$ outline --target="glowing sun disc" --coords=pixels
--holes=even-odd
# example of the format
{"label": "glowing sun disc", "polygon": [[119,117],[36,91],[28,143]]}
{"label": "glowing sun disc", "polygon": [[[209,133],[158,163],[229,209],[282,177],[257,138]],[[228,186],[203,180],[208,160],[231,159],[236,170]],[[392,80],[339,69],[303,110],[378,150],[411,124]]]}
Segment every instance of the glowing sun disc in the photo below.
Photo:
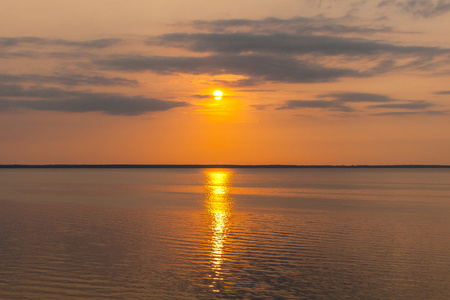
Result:
{"label": "glowing sun disc", "polygon": [[218,90],[215,90],[213,94],[215,99],[217,100],[221,100],[223,95],[222,91]]}

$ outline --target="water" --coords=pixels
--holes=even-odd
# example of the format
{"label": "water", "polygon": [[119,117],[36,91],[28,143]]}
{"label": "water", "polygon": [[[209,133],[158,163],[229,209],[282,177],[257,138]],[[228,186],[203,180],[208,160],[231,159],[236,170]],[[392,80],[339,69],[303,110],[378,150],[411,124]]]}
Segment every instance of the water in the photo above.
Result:
{"label": "water", "polygon": [[218,299],[450,299],[450,169],[244,169],[222,170],[180,169],[9,169],[0,171],[0,299]]}

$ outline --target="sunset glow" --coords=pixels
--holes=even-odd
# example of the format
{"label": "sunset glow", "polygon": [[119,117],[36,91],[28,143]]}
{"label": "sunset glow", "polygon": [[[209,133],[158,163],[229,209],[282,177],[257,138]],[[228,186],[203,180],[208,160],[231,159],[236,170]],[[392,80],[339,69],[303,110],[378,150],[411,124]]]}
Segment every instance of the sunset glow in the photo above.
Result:
{"label": "sunset glow", "polygon": [[0,11],[0,116],[1,164],[220,164],[449,164],[450,138],[450,87],[450,28],[448,24],[450,9],[434,0],[418,1],[296,1],[251,0],[244,5],[240,2],[219,0],[206,7],[202,1],[168,1],[158,4],[158,9],[146,1],[61,1],[50,0],[36,5],[23,6],[21,1],[10,1],[7,9]]}

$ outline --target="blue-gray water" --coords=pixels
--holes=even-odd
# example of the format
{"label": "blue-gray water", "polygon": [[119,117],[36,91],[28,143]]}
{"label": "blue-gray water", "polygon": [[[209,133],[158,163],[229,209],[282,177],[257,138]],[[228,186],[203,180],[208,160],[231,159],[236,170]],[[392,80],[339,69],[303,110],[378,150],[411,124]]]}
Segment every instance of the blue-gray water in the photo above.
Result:
{"label": "blue-gray water", "polygon": [[0,174],[0,299],[211,299],[215,298],[280,299],[450,299],[450,169],[245,169],[223,170],[179,169],[1,169]]}

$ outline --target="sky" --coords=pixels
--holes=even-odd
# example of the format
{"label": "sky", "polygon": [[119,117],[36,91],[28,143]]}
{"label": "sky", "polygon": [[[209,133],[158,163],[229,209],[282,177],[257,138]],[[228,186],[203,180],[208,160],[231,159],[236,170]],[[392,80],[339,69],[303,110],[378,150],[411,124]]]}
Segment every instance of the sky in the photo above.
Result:
{"label": "sky", "polygon": [[[450,164],[450,0],[238,0],[164,0],[0,0],[0,164],[297,164],[301,165],[416,164]],[[223,91],[223,98],[217,101],[212,94],[217,90]]]}

